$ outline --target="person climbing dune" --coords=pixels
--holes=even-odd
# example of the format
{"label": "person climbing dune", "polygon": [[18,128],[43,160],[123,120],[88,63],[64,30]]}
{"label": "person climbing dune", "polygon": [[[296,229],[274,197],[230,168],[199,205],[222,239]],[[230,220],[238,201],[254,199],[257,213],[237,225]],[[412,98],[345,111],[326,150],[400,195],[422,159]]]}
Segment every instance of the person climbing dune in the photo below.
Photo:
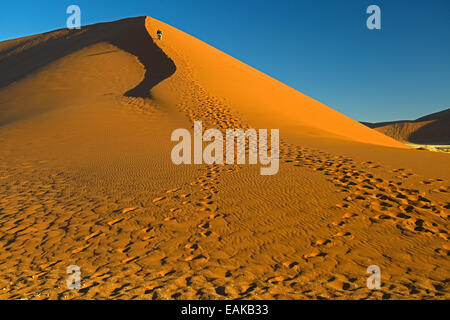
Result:
{"label": "person climbing dune", "polygon": [[157,33],[158,40],[162,40],[162,38],[163,34],[161,30],[158,30]]}

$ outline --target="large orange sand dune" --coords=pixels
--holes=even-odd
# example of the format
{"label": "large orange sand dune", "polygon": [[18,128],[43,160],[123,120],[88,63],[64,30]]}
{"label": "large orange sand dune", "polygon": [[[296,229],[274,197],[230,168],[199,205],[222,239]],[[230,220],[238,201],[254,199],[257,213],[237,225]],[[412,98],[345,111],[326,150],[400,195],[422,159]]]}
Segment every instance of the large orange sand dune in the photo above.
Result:
{"label": "large orange sand dune", "polygon": [[[449,155],[414,150],[339,113],[171,26],[151,18],[141,17],[84,27],[77,31],[62,30],[0,43],[0,252],[0,299],[69,299],[73,298],[178,299],[391,298],[449,298],[449,219]],[[177,128],[191,128],[194,120],[202,120],[205,128],[280,128],[281,146],[281,167],[276,176],[260,176],[258,166],[236,165],[209,165],[175,166],[170,160],[170,133]],[[374,292],[366,287],[367,267],[374,264],[381,267],[383,287]],[[66,286],[66,267],[78,265],[82,272],[82,290],[69,290]],[[154,39],[158,28],[165,33],[162,42]]]}

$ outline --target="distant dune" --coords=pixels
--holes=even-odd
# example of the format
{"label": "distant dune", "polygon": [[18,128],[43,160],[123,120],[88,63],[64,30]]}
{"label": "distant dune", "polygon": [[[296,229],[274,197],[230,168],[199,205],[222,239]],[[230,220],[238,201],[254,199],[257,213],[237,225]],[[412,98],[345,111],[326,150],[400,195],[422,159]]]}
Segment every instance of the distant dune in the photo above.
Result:
{"label": "distant dune", "polygon": [[450,108],[445,110],[425,116],[415,120],[394,121],[390,122],[370,123],[364,122],[363,124],[397,140],[403,142],[409,142],[419,144],[450,145]]}
{"label": "distant dune", "polygon": [[[415,150],[392,138],[369,128],[185,33],[151,17],[138,17],[83,27],[79,30],[60,30],[0,43],[0,244],[0,299],[395,299],[449,298],[450,252],[449,234],[450,178],[448,155]],[[280,170],[276,176],[260,176],[260,166],[240,165],[174,165],[171,160],[171,133],[178,128],[192,129],[193,121],[202,121],[204,128],[280,129]],[[367,289],[367,267],[376,264],[382,269],[382,286],[380,290]],[[67,266],[79,265],[82,275],[82,290],[67,289]],[[442,121],[441,117],[422,119],[431,123]],[[156,31],[163,30],[163,40],[157,40]]]}

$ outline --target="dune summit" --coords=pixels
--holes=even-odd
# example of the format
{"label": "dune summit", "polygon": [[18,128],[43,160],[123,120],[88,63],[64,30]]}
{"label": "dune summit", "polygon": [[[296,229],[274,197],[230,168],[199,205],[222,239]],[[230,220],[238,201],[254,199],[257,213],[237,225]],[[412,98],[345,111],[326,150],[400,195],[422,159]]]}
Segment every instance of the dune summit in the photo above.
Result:
{"label": "dune summit", "polygon": [[[221,90],[220,96],[231,100],[240,107],[240,112],[248,112],[258,120],[259,113],[266,117],[270,112],[273,116],[272,123],[286,126],[303,126],[305,131],[309,130],[315,134],[341,137],[352,140],[382,145],[400,147],[404,146],[371,130],[312,99],[296,91],[194,38],[168,25],[159,25],[164,29],[167,36],[160,44],[161,48],[156,45],[156,21],[149,18],[134,18],[116,22],[85,27],[83,31],[73,30],[62,30],[34,37],[8,41],[3,43],[2,69],[6,72],[1,81],[0,85],[5,86],[49,63],[73,52],[98,43],[108,43],[136,57],[146,70],[141,83],[126,92],[125,96],[140,98],[148,98],[153,87],[176,72],[177,64],[171,59],[176,59],[176,54],[170,58],[171,48],[164,45],[173,43],[182,48],[189,48],[189,59],[198,67],[192,71],[197,73],[200,81],[213,86],[207,90]],[[30,58],[36,55],[43,57],[36,64]],[[174,94],[165,91],[161,98]],[[190,74],[190,70],[180,70],[179,73]],[[6,122],[8,118],[4,117],[1,121]],[[178,67],[183,68],[181,60]]]}
{"label": "dune summit", "polygon": [[[183,32],[150,17],[139,17],[84,27],[80,30],[60,30],[0,43],[0,263],[0,299],[285,299],[348,298],[352,299],[427,298],[449,299],[449,213],[450,201],[448,155],[412,150],[401,143],[347,117]],[[204,129],[279,129],[279,169],[277,175],[261,176],[258,167],[244,164],[205,164],[178,166],[171,161],[171,133],[178,128],[192,129],[196,121],[201,121]],[[375,265],[381,270],[381,287],[375,291],[367,287],[368,268]],[[68,269],[75,266],[81,277],[80,290],[67,288]],[[158,40],[157,30],[162,30],[165,36]]]}

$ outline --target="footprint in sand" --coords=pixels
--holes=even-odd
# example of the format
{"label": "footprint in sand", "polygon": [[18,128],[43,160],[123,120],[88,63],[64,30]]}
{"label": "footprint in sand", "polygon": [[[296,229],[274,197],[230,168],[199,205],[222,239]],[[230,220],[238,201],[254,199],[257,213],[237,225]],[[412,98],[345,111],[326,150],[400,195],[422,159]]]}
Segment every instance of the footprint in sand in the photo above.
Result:
{"label": "footprint in sand", "polygon": [[358,215],[359,214],[348,212],[344,214],[343,217],[345,219],[350,219],[354,217],[357,217]]}
{"label": "footprint in sand", "polygon": [[185,246],[186,249],[191,251],[192,252],[193,252],[199,249],[199,248],[198,244],[190,244],[190,243],[186,245]]}
{"label": "footprint in sand", "polygon": [[295,261],[287,261],[281,264],[286,268],[291,269],[295,269],[299,267],[299,263]]}
{"label": "footprint in sand", "polygon": [[313,243],[315,244],[312,245],[317,246],[322,246],[331,247],[332,243],[332,241],[328,239],[320,239]]}
{"label": "footprint in sand", "polygon": [[334,221],[330,223],[330,226],[337,227],[341,227],[345,225],[346,224],[348,223],[345,221]]}
{"label": "footprint in sand", "polygon": [[[328,280],[328,284],[327,286],[335,290],[342,291],[350,290],[352,287],[351,283],[345,281],[339,280],[338,280],[334,277],[332,277],[332,278]],[[355,287],[355,285],[352,286]]]}
{"label": "footprint in sand", "polygon": [[324,252],[321,251],[317,249],[307,254],[303,255],[304,259],[306,260],[317,257],[325,257],[327,254]]}
{"label": "footprint in sand", "polygon": [[201,236],[206,238],[207,237],[211,236],[213,233],[211,231],[208,230],[200,232]]}
{"label": "footprint in sand", "polygon": [[203,263],[209,261],[209,258],[206,256],[202,254],[198,254],[200,255],[191,255],[185,258],[185,261],[190,262],[199,262]]}
{"label": "footprint in sand", "polygon": [[353,235],[349,232],[341,231],[333,235],[334,238],[340,238],[342,237],[353,238]]}

